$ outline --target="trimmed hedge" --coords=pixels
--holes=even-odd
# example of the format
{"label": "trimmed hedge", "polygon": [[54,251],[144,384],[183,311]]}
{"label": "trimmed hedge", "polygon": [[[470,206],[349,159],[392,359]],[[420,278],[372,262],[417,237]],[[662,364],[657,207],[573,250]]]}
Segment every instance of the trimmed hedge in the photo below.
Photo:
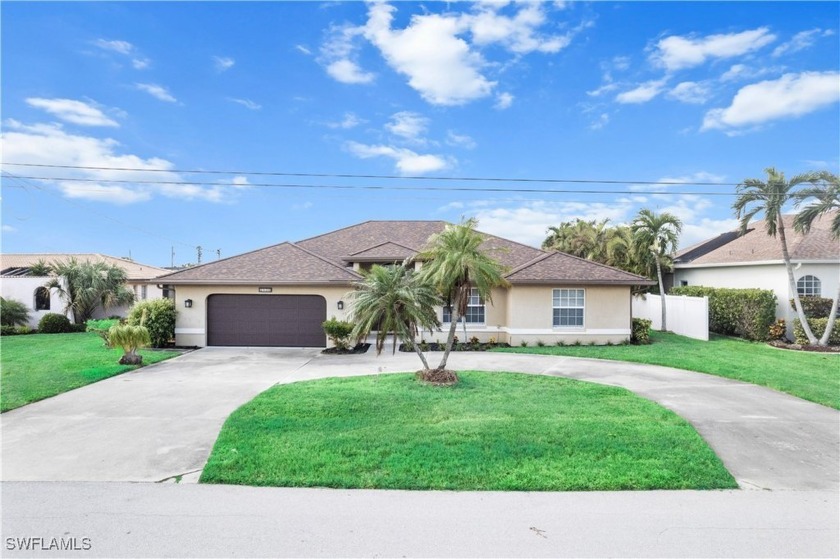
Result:
{"label": "trimmed hedge", "polygon": [[[828,322],[828,318],[808,318],[808,323],[815,337],[819,340],[825,331]],[[794,321],[794,335],[796,343],[802,345],[808,345],[809,343],[801,323],[797,317]],[[834,326],[828,341],[828,345],[840,345],[840,320],[835,320]]]}
{"label": "trimmed hedge", "polygon": [[132,307],[126,320],[127,325],[140,326],[144,311],[146,315],[145,322],[141,325],[147,327],[151,340],[151,346],[157,348],[166,347],[175,336],[176,310],[174,300],[166,298],[140,301]]}
{"label": "trimmed hedge", "polygon": [[347,350],[350,346],[350,338],[353,328],[353,324],[346,321],[338,321],[334,315],[331,319],[322,323],[322,328],[329,339],[332,340],[335,347],[340,350]]}
{"label": "trimmed hedge", "polygon": [[632,344],[641,345],[651,344],[650,335],[650,328],[652,324],[652,320],[637,318],[632,319],[631,339],[630,340]]}
{"label": "trimmed hedge", "polygon": [[[833,303],[833,299],[827,298],[808,296],[803,296],[799,298],[804,312],[807,318],[827,318],[831,310]],[[790,299],[790,303],[791,309],[795,311],[795,304],[793,299]]]}
{"label": "trimmed hedge", "polygon": [[741,337],[750,340],[765,341],[769,338],[770,327],[775,321],[776,297],[771,290],[718,288],[699,286],[681,286],[672,288],[669,294],[688,296],[707,296],[709,300],[709,330],[719,334]]}
{"label": "trimmed hedge", "polygon": [[75,331],[69,319],[64,315],[56,313],[48,313],[41,318],[38,325],[38,331],[43,334],[66,333]]}

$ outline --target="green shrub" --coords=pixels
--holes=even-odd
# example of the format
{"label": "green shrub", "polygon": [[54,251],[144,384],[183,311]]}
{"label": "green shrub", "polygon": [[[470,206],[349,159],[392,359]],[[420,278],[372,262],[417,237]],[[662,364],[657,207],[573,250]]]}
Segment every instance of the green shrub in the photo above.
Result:
{"label": "green shrub", "polygon": [[528,342],[526,340],[522,340],[520,343],[520,346],[523,347],[523,348],[528,346]]}
{"label": "green shrub", "polygon": [[111,319],[93,320],[87,320],[86,326],[86,330],[90,332],[94,332],[102,338],[106,347],[113,347],[109,339],[109,331],[111,327],[120,323],[120,319]]}
{"label": "green shrub", "polygon": [[709,300],[709,329],[713,332],[720,334],[740,337],[750,340],[764,341],[768,339],[770,326],[775,320],[776,296],[771,290],[718,288],[698,286],[681,286],[672,288],[670,293],[674,295],[693,296],[707,296]]}
{"label": "green shrub", "polygon": [[[808,318],[808,323],[811,328],[812,332],[817,339],[820,339],[825,331],[828,322],[828,318]],[[794,331],[795,343],[803,345],[808,345],[808,340],[800,321],[797,317],[794,321]],[[840,345],[840,320],[836,320],[828,341],[829,345]]]}
{"label": "green shrub", "polygon": [[[175,326],[177,313],[174,301],[166,298],[141,301],[133,305],[126,320],[127,324],[133,326],[144,326],[148,329],[151,340],[151,346],[157,348],[164,347],[175,337]],[[145,322],[142,321],[145,313]]]}
{"label": "green shrub", "polygon": [[545,342],[541,340],[537,340],[536,345],[539,347],[545,347]]}
{"label": "green shrub", "polygon": [[637,318],[633,318],[632,321],[631,335],[630,342],[637,345],[645,345],[651,343],[650,336],[650,329],[652,324],[652,320]]}
{"label": "green shrub", "polygon": [[322,323],[322,327],[326,335],[333,343],[336,348],[340,350],[345,350],[349,348],[350,344],[350,338],[353,328],[353,324],[346,321],[338,321],[334,315],[331,319]]}
{"label": "green shrub", "polygon": [[69,327],[68,332],[75,333],[83,333],[87,331],[86,323],[79,324],[75,324],[71,323]]}
{"label": "green shrub", "polygon": [[7,299],[0,297],[0,324],[6,326],[13,326],[27,324],[29,319],[29,310],[24,303],[13,299]]}
{"label": "green shrub", "polygon": [[125,354],[119,359],[119,364],[138,365],[142,363],[142,356],[136,353],[137,349],[151,345],[150,331],[145,326],[125,324],[115,324],[109,331],[109,339],[113,346],[121,347]]}
{"label": "green shrub", "polygon": [[[807,318],[827,318],[830,314],[833,303],[833,300],[829,298],[816,297],[810,296],[802,296],[800,299],[804,313]],[[794,300],[790,298],[791,309],[795,310]]]}
{"label": "green shrub", "polygon": [[9,325],[0,325],[0,336],[10,336],[19,334],[16,327]]}
{"label": "green shrub", "polygon": [[38,325],[38,331],[43,334],[64,333],[73,331],[70,321],[66,316],[56,313],[48,313],[41,318]]}

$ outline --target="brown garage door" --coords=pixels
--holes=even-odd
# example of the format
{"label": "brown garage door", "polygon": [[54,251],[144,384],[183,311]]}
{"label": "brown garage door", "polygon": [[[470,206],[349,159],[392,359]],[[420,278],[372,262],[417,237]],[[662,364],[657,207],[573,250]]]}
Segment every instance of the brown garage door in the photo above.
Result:
{"label": "brown garage door", "polygon": [[326,319],[326,301],[322,296],[310,295],[210,295],[207,306],[208,346],[268,346],[291,347],[326,347],[326,338],[321,325]]}

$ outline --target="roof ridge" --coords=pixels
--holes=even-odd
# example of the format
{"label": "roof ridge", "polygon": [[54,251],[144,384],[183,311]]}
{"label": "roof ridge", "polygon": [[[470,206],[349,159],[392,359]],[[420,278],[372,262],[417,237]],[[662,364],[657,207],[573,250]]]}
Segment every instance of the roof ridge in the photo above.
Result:
{"label": "roof ridge", "polygon": [[220,263],[235,258],[281,246],[285,244],[294,244],[289,241],[283,241],[283,242],[270,245],[220,259],[202,264],[198,264],[191,267],[173,271],[171,273],[160,276],[155,279],[161,279],[170,277],[183,272],[195,270],[199,268],[202,268]]}
{"label": "roof ridge", "polygon": [[367,223],[370,223],[374,220],[367,220],[362,222],[353,224],[330,231],[321,234],[295,241],[295,243],[301,243],[309,241],[332,234],[349,229],[360,226]]}
{"label": "roof ridge", "polygon": [[587,264],[609,269],[629,276],[647,281],[650,281],[649,278],[629,272],[620,268],[595,261],[583,258],[567,253],[560,251],[552,251],[554,252],[549,252],[543,257],[534,260],[509,273],[508,276],[520,271],[552,256],[558,255],[578,260]]}
{"label": "roof ridge", "polygon": [[359,251],[352,253],[347,256],[355,256],[360,254],[385,245],[390,244],[415,252],[417,252],[417,249],[410,247],[394,241],[384,241],[384,242],[374,245],[368,247]]}
{"label": "roof ridge", "polygon": [[518,266],[507,273],[504,277],[508,277],[532,266],[550,257],[553,254],[546,251],[543,251],[544,254],[542,254],[533,259]]}
{"label": "roof ridge", "polygon": [[340,265],[325,257],[307,249],[298,245],[294,242],[288,242],[288,244],[295,248],[304,252],[334,267],[339,269],[344,272],[358,279],[362,279],[362,276],[356,272]]}

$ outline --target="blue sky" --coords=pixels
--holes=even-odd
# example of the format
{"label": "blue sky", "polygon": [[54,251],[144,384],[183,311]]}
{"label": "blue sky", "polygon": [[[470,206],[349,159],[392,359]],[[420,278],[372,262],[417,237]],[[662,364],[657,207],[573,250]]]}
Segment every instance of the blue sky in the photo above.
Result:
{"label": "blue sky", "polygon": [[[548,226],[577,217],[627,223],[641,207],[673,212],[685,221],[684,246],[733,227],[731,185],[773,166],[791,175],[808,170],[838,171],[840,148],[839,4],[835,2],[499,3],[262,2],[258,3],[2,3],[3,252],[100,252],[155,265],[179,264],[196,261],[196,245],[204,248],[204,261],[290,240],[297,240],[369,219],[446,219],[477,216],[482,230],[538,245]],[[416,180],[418,176],[620,181],[616,184]],[[252,172],[392,176],[381,178],[256,175]],[[109,170],[14,166],[10,163],[125,168]],[[684,185],[629,184],[621,181],[676,182]]]}

